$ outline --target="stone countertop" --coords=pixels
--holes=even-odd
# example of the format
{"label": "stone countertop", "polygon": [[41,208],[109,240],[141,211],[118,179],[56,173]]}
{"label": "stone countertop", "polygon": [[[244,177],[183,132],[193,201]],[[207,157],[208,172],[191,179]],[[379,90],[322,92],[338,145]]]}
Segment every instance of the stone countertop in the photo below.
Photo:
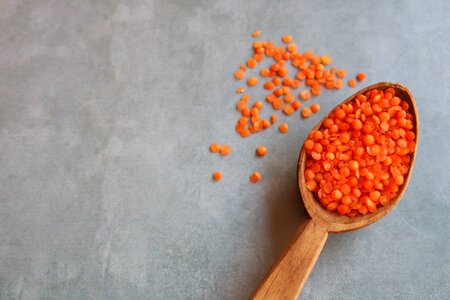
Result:
{"label": "stone countertop", "polygon": [[[333,56],[335,64],[353,74],[363,70],[368,74],[365,85],[381,81],[403,82],[416,96],[421,124],[417,161],[410,184],[402,201],[390,215],[365,229],[339,235],[331,235],[303,291],[301,299],[444,299],[450,295],[450,237],[449,230],[450,158],[450,30],[450,1],[333,1],[117,1],[42,1],[6,0],[0,3],[0,299],[245,299],[252,293],[306,215],[296,188],[296,165],[299,149],[309,130],[328,110],[355,91],[346,87],[338,91],[326,91],[317,99],[323,110],[306,121],[296,116],[279,117],[290,125],[289,133],[281,136],[274,127],[243,141],[234,131],[237,83],[231,74],[250,55],[251,33],[259,28],[263,39],[278,41],[283,34],[292,34],[299,48]],[[207,148],[211,142],[229,143],[234,151],[226,158],[210,154]],[[247,177],[256,169],[264,175],[259,185],[250,184]],[[254,149],[263,143],[270,151],[263,159],[254,158]],[[213,183],[210,176],[215,169],[223,172],[222,182]],[[253,89],[253,100],[263,96],[262,89]]]}

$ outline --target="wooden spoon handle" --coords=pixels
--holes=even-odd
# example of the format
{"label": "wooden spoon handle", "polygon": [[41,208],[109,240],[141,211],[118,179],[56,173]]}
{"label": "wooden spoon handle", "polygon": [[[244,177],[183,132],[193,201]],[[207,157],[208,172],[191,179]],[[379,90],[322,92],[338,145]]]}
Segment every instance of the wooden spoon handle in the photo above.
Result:
{"label": "wooden spoon handle", "polygon": [[284,252],[279,259],[274,265],[258,288],[249,299],[297,299],[313,267],[319,256],[328,236],[327,225],[319,219],[306,220],[306,228],[304,223],[297,231],[294,237]]}

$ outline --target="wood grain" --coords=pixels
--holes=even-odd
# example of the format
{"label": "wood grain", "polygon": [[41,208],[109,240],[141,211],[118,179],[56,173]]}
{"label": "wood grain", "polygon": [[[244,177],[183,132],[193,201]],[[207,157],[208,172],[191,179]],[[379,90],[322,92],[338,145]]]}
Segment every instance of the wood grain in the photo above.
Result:
{"label": "wood grain", "polygon": [[325,243],[328,236],[327,224],[319,219],[312,219],[305,222],[306,228],[299,228],[291,242],[285,251],[258,288],[250,299],[296,299],[304,285]]}

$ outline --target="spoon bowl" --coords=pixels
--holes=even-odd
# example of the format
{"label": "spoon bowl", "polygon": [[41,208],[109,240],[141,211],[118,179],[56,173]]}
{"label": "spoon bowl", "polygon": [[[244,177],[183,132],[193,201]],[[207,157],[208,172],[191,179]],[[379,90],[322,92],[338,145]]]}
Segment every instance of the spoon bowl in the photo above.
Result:
{"label": "spoon bowl", "polygon": [[[388,214],[398,203],[401,199],[409,182],[416,156],[416,150],[411,154],[411,158],[409,171],[405,178],[404,184],[400,188],[397,194],[396,198],[390,200],[387,205],[377,208],[376,212],[363,215],[359,215],[351,218],[334,212],[330,212],[322,207],[315,196],[306,186],[306,182],[303,175],[305,171],[307,156],[306,150],[303,146],[299,156],[298,165],[298,186],[305,206],[311,218],[320,218],[328,224],[328,232],[335,233],[354,230],[368,225],[375,222]],[[368,91],[373,89],[384,90],[388,88],[393,88],[398,96],[409,104],[409,111],[414,117],[414,126],[413,130],[416,137],[416,147],[418,142],[418,113],[415,100],[409,89],[402,85],[397,83],[381,82],[364,88],[352,95],[342,102],[337,105],[338,106],[351,101],[359,94],[364,94]],[[329,113],[321,119],[312,130],[318,130],[325,119],[329,117]]]}
{"label": "spoon bowl", "polygon": [[[416,157],[416,149],[412,152],[408,172],[405,176],[404,182],[400,187],[396,197],[390,200],[386,206],[379,207],[375,212],[351,217],[328,211],[321,205],[315,195],[307,188],[304,176],[307,158],[306,150],[303,145],[298,160],[298,185],[306,210],[311,218],[300,225],[291,241],[258,288],[251,297],[251,299],[297,299],[327,239],[329,233],[339,233],[358,229],[374,223],[389,213],[400,201],[408,185]],[[380,82],[362,89],[352,95],[336,106],[352,101],[358,95],[373,89],[384,90],[392,87],[395,91],[397,96],[409,104],[409,111],[414,117],[412,130],[415,134],[416,148],[418,143],[418,130],[419,124],[417,107],[413,96],[409,89],[399,83]],[[318,130],[329,114],[327,114],[312,130]]]}

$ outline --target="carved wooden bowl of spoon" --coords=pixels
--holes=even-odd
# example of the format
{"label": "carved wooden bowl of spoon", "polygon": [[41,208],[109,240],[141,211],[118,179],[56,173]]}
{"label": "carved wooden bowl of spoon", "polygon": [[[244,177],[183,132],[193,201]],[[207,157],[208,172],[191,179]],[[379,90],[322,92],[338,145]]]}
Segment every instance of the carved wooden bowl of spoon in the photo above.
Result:
{"label": "carved wooden bowl of spoon", "polygon": [[[409,169],[403,184],[399,189],[396,198],[390,200],[386,206],[379,207],[375,212],[350,218],[350,217],[327,211],[321,205],[313,193],[307,188],[304,175],[307,157],[306,149],[302,147],[298,162],[298,185],[306,210],[311,218],[302,224],[278,260],[273,266],[260,285],[250,299],[297,299],[330,233],[340,233],[355,230],[372,224],[388,214],[398,203],[401,199],[409,182],[416,156],[416,149],[411,154]],[[415,101],[411,92],[405,86],[395,83],[381,82],[362,89],[357,92],[342,102],[338,106],[351,101],[358,95],[373,89],[384,90],[391,88],[395,89],[396,95],[409,104],[408,112],[412,114],[414,118],[413,122],[414,126],[412,130],[415,134],[416,148],[418,142],[418,113]],[[318,130],[329,114],[327,114],[312,130]]]}

